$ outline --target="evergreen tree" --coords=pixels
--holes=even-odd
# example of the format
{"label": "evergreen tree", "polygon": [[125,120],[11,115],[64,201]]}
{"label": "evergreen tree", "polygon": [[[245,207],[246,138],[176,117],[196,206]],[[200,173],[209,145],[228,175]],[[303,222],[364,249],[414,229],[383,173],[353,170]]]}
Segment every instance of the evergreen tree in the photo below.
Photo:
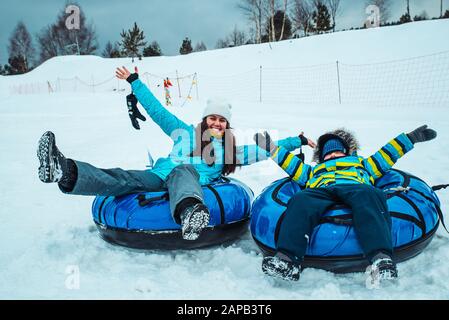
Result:
{"label": "evergreen tree", "polygon": [[399,24],[402,24],[407,23],[412,21],[410,15],[407,13],[406,13],[402,15],[399,20]]}
{"label": "evergreen tree", "polygon": [[140,49],[146,45],[144,33],[139,28],[135,21],[133,28],[128,30],[129,31],[122,30],[121,34],[122,40],[120,44],[123,52],[127,57],[131,56],[133,61],[135,57],[141,57],[140,53]]}
{"label": "evergreen tree", "polygon": [[6,72],[2,65],[0,65],[0,75],[6,75]]}
{"label": "evergreen tree", "polygon": [[66,7],[64,7],[60,12],[55,23],[49,25],[43,29],[37,37],[40,51],[40,58],[41,62],[55,56],[70,54],[77,54],[79,48],[79,55],[87,55],[95,53],[98,47],[98,44],[93,24],[87,24],[86,17],[81,7],[77,4],[80,10],[80,28],[77,30],[69,30],[66,25],[66,20],[70,14],[65,13]]}
{"label": "evergreen tree", "polygon": [[446,11],[443,16],[443,18],[449,18],[449,10],[446,10]]}
{"label": "evergreen tree", "polygon": [[[23,22],[19,22],[9,38],[9,45],[8,49],[9,53],[9,59],[20,65],[16,65],[17,69],[15,70],[22,70],[21,74],[22,73],[29,72],[32,68],[35,54],[35,50],[32,43],[32,38],[25,25]],[[21,59],[15,59],[19,57]]]}
{"label": "evergreen tree", "polygon": [[105,46],[105,48],[102,53],[102,56],[106,58],[117,58],[121,57],[121,55],[119,47],[117,43],[112,44],[109,40]]}
{"label": "evergreen tree", "polygon": [[[276,11],[273,18],[274,24],[275,37],[276,41],[284,40],[286,39],[290,39],[292,36],[292,25],[291,21],[288,16],[289,15],[285,15],[285,22],[284,19],[284,11],[280,10]],[[268,22],[265,29],[266,34],[262,36],[263,40],[268,40],[268,35],[271,29],[270,26],[270,21],[272,21],[272,17],[268,18]],[[284,24],[284,28],[282,31],[283,23]],[[281,33],[282,35],[282,40],[281,37]]]}
{"label": "evergreen tree", "polygon": [[22,56],[17,56],[13,57],[8,58],[8,65],[5,65],[5,73],[9,75],[23,74],[24,73],[28,71],[27,67],[27,63],[24,57]]}
{"label": "evergreen tree", "polygon": [[181,46],[179,51],[181,55],[189,54],[189,53],[193,52],[193,49],[191,44],[191,40],[187,37],[183,40],[182,46]]}
{"label": "evergreen tree", "polygon": [[424,11],[419,15],[414,15],[416,16],[412,19],[415,21],[418,21],[429,20],[429,17],[426,11]]}
{"label": "evergreen tree", "polygon": [[143,49],[143,56],[145,57],[156,56],[160,56],[162,55],[162,51],[158,43],[159,42],[153,41],[150,45]]}
{"label": "evergreen tree", "polygon": [[315,10],[313,13],[313,19],[314,23],[313,30],[319,34],[331,30],[333,27],[331,21],[331,16],[327,7],[321,0],[319,0],[315,2]]}

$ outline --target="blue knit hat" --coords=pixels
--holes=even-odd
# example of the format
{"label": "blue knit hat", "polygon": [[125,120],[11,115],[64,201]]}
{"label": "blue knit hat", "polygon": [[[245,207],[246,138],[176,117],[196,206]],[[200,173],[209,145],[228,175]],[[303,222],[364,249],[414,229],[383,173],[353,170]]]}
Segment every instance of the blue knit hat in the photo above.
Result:
{"label": "blue knit hat", "polygon": [[347,151],[343,143],[340,139],[335,138],[329,140],[324,144],[321,155],[321,159],[324,159],[327,154],[337,151],[340,151],[346,154],[348,152]]}

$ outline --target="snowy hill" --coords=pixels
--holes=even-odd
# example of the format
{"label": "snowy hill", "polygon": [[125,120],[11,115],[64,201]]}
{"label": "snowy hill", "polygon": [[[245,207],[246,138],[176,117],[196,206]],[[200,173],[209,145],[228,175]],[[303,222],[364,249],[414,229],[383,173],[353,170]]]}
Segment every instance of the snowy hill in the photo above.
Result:
{"label": "snowy hill", "polygon": [[[176,105],[168,109],[188,123],[198,123],[207,96],[226,95],[233,103],[233,123],[239,144],[250,143],[254,132],[269,129],[276,138],[295,135],[302,131],[314,139],[326,131],[343,126],[355,132],[362,145],[361,155],[369,155],[399,133],[410,131],[424,123],[438,131],[438,139],[420,145],[398,162],[396,167],[414,174],[432,185],[449,183],[449,76],[447,71],[449,64],[449,19],[407,24],[395,27],[343,32],[269,44],[254,45],[196,53],[185,56],[146,58],[133,64],[129,59],[111,59],[71,56],[53,58],[26,75],[0,77],[0,157],[2,165],[0,169],[0,242],[0,298],[55,298],[251,299],[449,299],[449,268],[444,264],[449,258],[449,238],[442,228],[423,254],[398,266],[401,279],[398,286],[379,290],[366,289],[364,274],[337,275],[319,270],[307,269],[298,284],[279,285],[264,277],[260,268],[262,257],[249,234],[231,246],[184,252],[144,252],[109,245],[99,238],[91,218],[92,197],[69,196],[61,194],[56,185],[44,185],[38,180],[36,149],[39,136],[48,129],[55,132],[58,145],[65,156],[103,167],[121,167],[125,169],[145,169],[148,150],[154,158],[167,155],[171,148],[170,141],[150,119],[137,131],[130,126],[124,96],[130,91],[127,83],[112,79],[117,66],[138,67],[144,81],[162,99],[161,80],[168,76],[176,82],[176,70],[180,78],[171,91]],[[257,195],[267,184],[286,175],[269,160],[237,171],[234,177],[248,184]],[[73,270],[79,270],[80,278],[79,289],[67,289],[67,280]],[[448,219],[449,191],[439,191],[443,211]],[[311,151],[306,149],[306,161],[311,162]],[[336,60],[342,73],[337,79]],[[342,85],[339,92],[335,80],[340,80]]]}

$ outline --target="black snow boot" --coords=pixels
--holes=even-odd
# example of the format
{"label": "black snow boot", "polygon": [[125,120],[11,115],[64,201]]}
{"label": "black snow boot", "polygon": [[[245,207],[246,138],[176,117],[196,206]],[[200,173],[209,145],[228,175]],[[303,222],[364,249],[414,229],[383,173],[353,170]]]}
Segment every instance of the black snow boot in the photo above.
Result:
{"label": "black snow boot", "polygon": [[370,270],[371,279],[372,283],[376,283],[381,282],[385,280],[394,280],[398,278],[398,271],[395,263],[392,258],[388,255],[384,253],[379,253],[372,258],[372,262]]}
{"label": "black snow boot", "polygon": [[262,271],[267,275],[280,278],[284,280],[291,281],[298,281],[300,277],[301,270],[301,266],[293,262],[289,257],[279,251],[275,256],[268,256],[264,257],[262,264]]}
{"label": "black snow boot", "polygon": [[40,180],[45,183],[59,182],[63,179],[65,172],[67,175],[67,160],[64,156],[58,149],[55,143],[55,135],[50,131],[46,131],[42,136],[39,141],[38,147],[37,154],[40,164],[38,171]]}
{"label": "black snow boot", "polygon": [[[210,214],[208,208],[202,203],[198,200],[192,198],[188,198],[180,203],[181,210],[180,211],[180,217],[182,229],[182,237],[186,240],[196,240],[200,235],[203,229],[206,228],[209,223],[210,219]],[[187,206],[183,206],[183,202],[186,203],[191,204]],[[194,201],[190,200],[193,199]]]}

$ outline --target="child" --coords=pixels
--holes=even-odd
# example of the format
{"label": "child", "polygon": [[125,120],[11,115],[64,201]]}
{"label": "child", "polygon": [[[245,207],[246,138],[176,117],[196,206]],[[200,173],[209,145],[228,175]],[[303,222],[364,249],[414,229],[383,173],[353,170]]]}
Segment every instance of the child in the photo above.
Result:
{"label": "child", "polygon": [[[230,129],[231,113],[231,105],[223,100],[209,100],[201,121],[196,127],[188,125],[165,109],[149,90],[138,78],[137,72],[132,74],[125,67],[116,69],[118,79],[126,79],[130,84],[135,95],[153,121],[173,140],[174,146],[168,157],[158,159],[152,170],[99,169],[87,163],[65,158],[56,146],[54,133],[48,131],[40,138],[37,155],[40,162],[39,173],[40,180],[46,183],[57,183],[61,191],[68,194],[87,195],[118,196],[133,193],[168,190],[171,211],[174,221],[181,225],[182,235],[185,240],[196,240],[204,228],[208,225],[210,218],[208,209],[204,204],[204,198],[201,186],[209,184],[225,175],[233,173],[238,166],[248,165],[268,158],[269,154],[260,150],[256,145],[236,146],[235,139]],[[302,140],[297,136],[278,141],[279,145],[290,151],[300,147]]]}
{"label": "child", "polygon": [[436,132],[425,125],[407,134],[402,134],[391,141],[372,156],[366,159],[357,155],[359,144],[352,134],[342,129],[322,135],[318,140],[313,159],[319,164],[313,167],[304,163],[298,158],[281,146],[277,147],[271,140],[268,134],[256,134],[255,139],[259,146],[270,152],[274,160],[304,189],[296,194],[290,199],[280,229],[275,256],[268,256],[263,259],[262,268],[266,274],[280,277],[287,280],[299,280],[301,264],[307,249],[309,239],[321,216],[331,207],[337,203],[343,203],[352,209],[354,228],[366,258],[372,265],[372,270],[378,270],[379,279],[393,279],[398,277],[396,266],[392,258],[391,220],[384,193],[373,186],[375,181],[387,172],[399,158],[412,149],[415,143],[427,141],[436,138]]}

